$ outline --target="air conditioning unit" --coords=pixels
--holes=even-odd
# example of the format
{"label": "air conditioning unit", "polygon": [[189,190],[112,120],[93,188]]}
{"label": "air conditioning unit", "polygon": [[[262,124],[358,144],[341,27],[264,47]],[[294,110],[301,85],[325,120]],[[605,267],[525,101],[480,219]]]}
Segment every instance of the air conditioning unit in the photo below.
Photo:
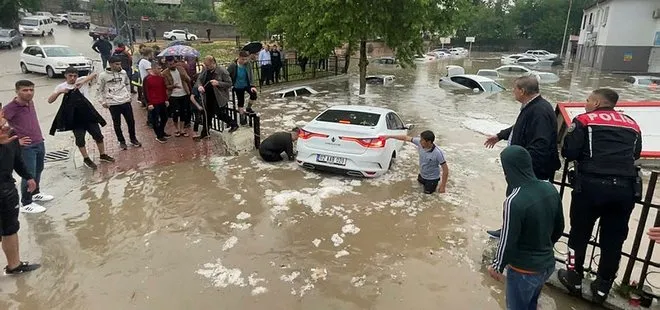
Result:
{"label": "air conditioning unit", "polygon": [[653,16],[652,14],[653,19],[660,19],[660,8],[653,10]]}
{"label": "air conditioning unit", "polygon": [[588,32],[593,32],[594,27],[593,24],[589,24],[591,25],[587,25],[586,30]]}

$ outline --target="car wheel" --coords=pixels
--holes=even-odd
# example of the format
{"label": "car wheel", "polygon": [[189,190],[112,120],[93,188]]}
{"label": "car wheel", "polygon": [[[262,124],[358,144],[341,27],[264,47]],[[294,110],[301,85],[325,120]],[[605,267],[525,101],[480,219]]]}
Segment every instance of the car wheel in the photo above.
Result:
{"label": "car wheel", "polygon": [[46,72],[49,78],[53,78],[55,77],[55,73],[52,67],[51,66],[47,66],[46,68]]}
{"label": "car wheel", "polygon": [[44,37],[45,35],[45,31],[42,31],[41,36]]}
{"label": "car wheel", "polygon": [[176,40],[176,37],[175,36],[172,36],[168,39],[172,41]]}
{"label": "car wheel", "polygon": [[48,33],[49,36],[53,36],[54,31],[52,28]]}
{"label": "car wheel", "polygon": [[25,65],[26,64],[21,62],[20,64],[22,73],[26,74],[30,72],[27,68],[27,66]]}
{"label": "car wheel", "polygon": [[393,165],[394,159],[396,156],[396,152],[393,152],[388,166],[388,170],[390,170],[391,169]]}

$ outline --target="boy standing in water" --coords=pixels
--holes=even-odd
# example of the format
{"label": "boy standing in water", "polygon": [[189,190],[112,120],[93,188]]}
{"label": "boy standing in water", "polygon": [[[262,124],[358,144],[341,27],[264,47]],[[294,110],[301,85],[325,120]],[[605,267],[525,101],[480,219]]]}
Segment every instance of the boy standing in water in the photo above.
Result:
{"label": "boy standing in water", "polygon": [[[411,142],[417,146],[419,154],[419,158],[420,172],[417,179],[419,183],[423,185],[424,194],[431,194],[437,190],[440,193],[445,193],[449,170],[443,152],[434,144],[435,136],[432,131],[426,130],[420,134],[420,137],[412,137],[403,135],[399,136],[385,136],[389,139],[395,139],[407,142]],[[441,166],[442,168],[442,178],[441,175]]]}

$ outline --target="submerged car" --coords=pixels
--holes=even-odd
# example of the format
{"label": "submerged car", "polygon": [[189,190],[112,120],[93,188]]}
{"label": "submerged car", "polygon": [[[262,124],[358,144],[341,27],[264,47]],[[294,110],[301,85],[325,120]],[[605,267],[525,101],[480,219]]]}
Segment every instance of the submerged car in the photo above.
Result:
{"label": "submerged car", "polygon": [[381,84],[383,85],[390,84],[395,81],[395,76],[393,75],[371,75],[366,77],[366,82],[370,84]]}
{"label": "submerged car", "polygon": [[378,107],[351,105],[341,105],[332,107],[322,112],[300,130],[297,145],[297,152],[296,162],[301,166],[308,169],[321,170],[359,177],[377,177],[387,172],[402,148],[403,142],[395,139],[386,139],[386,135],[407,135],[412,126],[404,124],[401,118],[392,110]]}
{"label": "submerged car", "polygon": [[374,64],[389,65],[393,65],[398,64],[398,61],[393,57],[379,57],[381,58],[374,59],[370,61],[370,62]]}
{"label": "submerged car", "polygon": [[640,87],[648,87],[650,88],[655,87],[657,88],[660,84],[660,77],[656,76],[630,76],[626,78],[625,77],[624,81],[629,83],[633,86]]}
{"label": "submerged car", "polygon": [[520,54],[515,54],[511,55],[505,55],[501,57],[501,64],[505,65],[508,64],[515,64],[517,60],[523,57],[526,57],[526,55]]}
{"label": "submerged car", "polygon": [[476,92],[482,92],[495,93],[507,90],[502,86],[490,78],[478,75],[470,74],[464,74],[465,72],[464,68],[456,65],[449,65],[447,68],[447,76],[440,78],[439,83],[441,87],[452,89],[470,89]]}
{"label": "submerged car", "polygon": [[318,94],[318,92],[310,87],[308,86],[299,86],[297,87],[289,88],[273,92],[271,93],[282,98],[289,97],[294,97],[306,95],[313,95]]}
{"label": "submerged car", "polygon": [[81,76],[89,73],[92,69],[92,61],[81,54],[67,46],[61,45],[30,45],[25,48],[21,54],[19,63],[23,73],[35,72],[47,74],[51,78],[63,73],[67,68],[71,66],[78,70]]}
{"label": "submerged car", "polygon": [[14,47],[22,46],[23,38],[17,30],[13,29],[0,29],[0,48],[7,48],[11,49]]}

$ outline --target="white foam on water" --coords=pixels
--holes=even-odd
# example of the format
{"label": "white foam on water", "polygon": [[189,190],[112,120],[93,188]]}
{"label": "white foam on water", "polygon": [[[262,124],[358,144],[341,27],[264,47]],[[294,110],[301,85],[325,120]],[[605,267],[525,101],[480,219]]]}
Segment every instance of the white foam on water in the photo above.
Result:
{"label": "white foam on water", "polygon": [[465,115],[470,118],[477,119],[493,119],[493,116],[489,115],[489,114],[473,112],[469,112],[465,113]]}
{"label": "white foam on water", "polygon": [[234,200],[239,201],[241,200],[241,195],[239,194],[234,194],[233,197]]}
{"label": "white foam on water", "polygon": [[349,233],[354,235],[358,233],[361,230],[353,224],[347,224],[342,227],[342,231],[344,234],[348,234]]}
{"label": "white foam on water", "polygon": [[221,259],[217,259],[216,263],[205,263],[202,269],[197,270],[196,273],[201,275],[212,281],[212,285],[216,287],[220,287],[225,288],[231,285],[235,286],[244,287],[246,286],[244,278],[240,276],[242,273],[240,269],[236,268],[228,268],[222,265]]}
{"label": "white foam on water", "polygon": [[239,213],[236,217],[236,219],[240,220],[244,220],[250,218],[251,216],[250,214],[245,212],[243,212]]}
{"label": "white foam on water", "polygon": [[284,190],[280,192],[276,192],[271,190],[266,190],[265,195],[273,206],[270,211],[274,217],[281,212],[288,210],[288,205],[292,202],[298,203],[308,208],[315,214],[320,214],[322,210],[322,203],[324,199],[346,193],[354,193],[352,188],[362,183],[356,183],[355,180],[351,181],[345,181],[329,178],[325,178],[320,183],[318,188],[303,188],[299,190]]}
{"label": "white foam on water", "polygon": [[361,275],[363,276],[356,277],[352,277],[351,282],[351,284],[355,287],[360,287],[364,285],[366,280],[366,275]]}
{"label": "white foam on water", "polygon": [[281,275],[279,279],[285,282],[293,282],[300,274],[301,273],[297,271],[293,271],[290,275]]}
{"label": "white foam on water", "polygon": [[326,268],[312,268],[310,269],[311,273],[311,279],[315,281],[317,281],[320,279],[325,281],[328,273]]}
{"label": "white foam on water", "polygon": [[317,238],[318,239],[314,239],[312,242],[316,248],[317,247],[320,245],[321,241],[321,240]]}
{"label": "white foam on water", "polygon": [[497,133],[501,130],[509,127],[510,125],[505,124],[489,119],[470,119],[463,121],[462,125],[466,128],[473,131],[486,135],[493,135]]}
{"label": "white foam on water", "polygon": [[297,170],[298,166],[295,162],[291,162],[287,161],[278,163],[267,163],[263,161],[258,157],[252,157],[250,161],[251,163],[250,167],[259,171],[285,170]]}
{"label": "white foam on water", "polygon": [[244,230],[250,229],[249,228],[253,225],[250,223],[236,223],[232,222],[230,223],[229,224],[231,229]]}
{"label": "white foam on water", "polygon": [[253,288],[251,292],[251,295],[254,296],[265,293],[268,291],[267,288],[260,286]]}
{"label": "white foam on water", "polygon": [[225,251],[232,248],[237,244],[238,240],[239,239],[235,236],[231,236],[230,238],[226,240],[222,248],[223,251]]}
{"label": "white foam on water", "polygon": [[261,282],[265,282],[267,281],[263,278],[257,278],[257,273],[253,273],[248,276],[248,284],[251,286],[255,287]]}
{"label": "white foam on water", "polygon": [[331,236],[331,240],[333,243],[336,248],[344,242],[343,238],[338,235],[336,233]]}
{"label": "white foam on water", "polygon": [[349,255],[350,253],[348,251],[344,250],[342,250],[338,251],[335,255],[335,258],[338,258]]}

